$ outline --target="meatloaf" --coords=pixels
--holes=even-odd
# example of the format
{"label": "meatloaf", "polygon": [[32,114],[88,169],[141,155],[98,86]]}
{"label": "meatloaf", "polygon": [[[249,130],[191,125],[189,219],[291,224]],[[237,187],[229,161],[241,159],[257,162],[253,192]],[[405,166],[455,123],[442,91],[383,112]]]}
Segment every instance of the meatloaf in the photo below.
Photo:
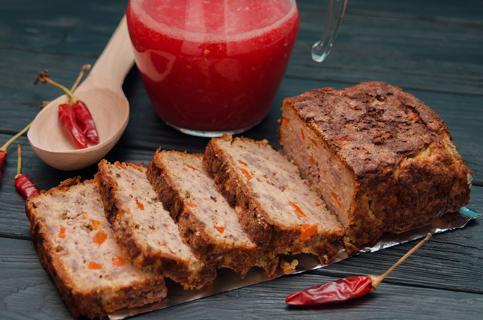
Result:
{"label": "meatloaf", "polygon": [[303,176],[307,178],[347,229],[346,244],[354,248],[375,242],[385,232],[400,233],[428,224],[436,217],[464,206],[469,201],[471,173],[456,150],[446,124],[424,103],[397,87],[381,82],[367,82],[340,90],[329,88],[312,90],[297,96],[284,99],[279,134],[284,153],[298,166]]}
{"label": "meatloaf", "polygon": [[175,151],[162,151],[158,149],[148,167],[147,174],[148,178],[164,204],[176,220],[181,233],[185,239],[195,251],[200,259],[206,259],[218,267],[226,267],[245,275],[254,266],[265,268],[268,274],[272,274],[278,263],[276,256],[259,249],[256,245],[243,230],[236,213],[217,189],[213,180],[203,167],[202,155]]}
{"label": "meatloaf", "polygon": [[99,185],[107,217],[110,222],[116,238],[127,250],[134,264],[143,270],[159,273],[181,284],[186,288],[199,288],[213,281],[216,275],[215,270],[196,257],[191,249],[183,240],[176,224],[158,199],[146,176],[146,167],[137,164],[116,162],[112,164],[103,159],[99,164],[99,170],[96,177]]}
{"label": "meatloaf", "polygon": [[335,216],[328,210],[319,196],[311,190],[300,177],[297,168],[265,141],[256,141],[245,138],[233,138],[229,135],[221,138],[212,139],[207,146],[204,159],[206,168],[232,205],[236,205],[238,215],[244,229],[258,246],[266,246],[278,254],[290,254],[309,253],[318,256],[323,262],[327,262],[339,249],[340,240],[343,235],[344,229]]}
{"label": "meatloaf", "polygon": [[163,300],[167,296],[163,276],[144,273],[131,264],[126,252],[116,242],[105,217],[102,203],[95,182],[92,180],[81,183],[78,179],[69,179],[52,189],[28,200],[26,204],[26,212],[31,224],[31,231],[37,253],[43,266],[52,277],[63,299],[74,317],[102,318],[108,314],[127,308],[137,307]]}

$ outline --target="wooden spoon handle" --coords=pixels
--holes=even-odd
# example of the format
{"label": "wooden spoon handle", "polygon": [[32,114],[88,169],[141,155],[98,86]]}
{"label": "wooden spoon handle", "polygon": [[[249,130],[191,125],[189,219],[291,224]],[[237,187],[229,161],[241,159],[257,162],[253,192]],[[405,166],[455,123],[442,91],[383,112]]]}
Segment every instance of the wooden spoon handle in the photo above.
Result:
{"label": "wooden spoon handle", "polygon": [[123,16],[121,21],[109,41],[107,45],[91,70],[89,77],[85,82],[95,86],[113,89],[121,89],[125,77],[133,65],[134,63],[134,57],[132,45],[129,36],[127,27],[126,16]]}

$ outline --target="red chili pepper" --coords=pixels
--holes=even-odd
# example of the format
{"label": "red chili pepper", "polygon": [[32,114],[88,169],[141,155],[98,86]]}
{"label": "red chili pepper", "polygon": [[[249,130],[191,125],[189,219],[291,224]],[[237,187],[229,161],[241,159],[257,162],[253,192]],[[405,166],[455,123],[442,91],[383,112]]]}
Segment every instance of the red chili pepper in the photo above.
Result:
{"label": "red chili pepper", "polygon": [[[78,124],[83,131],[86,137],[91,143],[95,144],[99,144],[99,136],[94,120],[90,111],[86,104],[83,101],[77,100],[77,102],[73,104],[74,111]],[[74,93],[81,81],[85,73],[92,67],[88,64],[84,64],[81,69],[76,80],[70,90],[73,94]]]}
{"label": "red chili pepper", "polygon": [[15,176],[15,186],[18,192],[26,199],[36,195],[40,194],[39,190],[38,189],[33,183],[27,175],[22,174]]}
{"label": "red chili pepper", "polygon": [[291,306],[316,306],[340,303],[361,297],[375,290],[380,283],[395,269],[411,255],[426,243],[432,237],[429,232],[425,238],[403,256],[383,274],[378,276],[369,275],[363,276],[353,276],[344,278],[323,284],[314,286],[292,294],[286,297],[286,303]]}
{"label": "red chili pepper", "polygon": [[3,176],[3,171],[5,166],[6,160],[8,153],[8,148],[15,140],[21,136],[26,132],[27,132],[30,127],[30,122],[29,124],[16,134],[9,139],[6,143],[0,147],[0,182]]}
{"label": "red chili pepper", "polygon": [[292,306],[313,306],[325,304],[334,304],[364,296],[374,290],[371,278],[368,276],[352,276],[323,284],[314,286],[292,294],[286,298],[286,303]]}
{"label": "red chili pepper", "polygon": [[39,190],[27,175],[21,173],[22,160],[21,151],[21,146],[19,143],[18,148],[18,155],[17,170],[17,174],[15,177],[15,187],[18,193],[21,194],[24,199],[27,199],[33,196],[40,194]]}
{"label": "red chili pepper", "polygon": [[78,99],[72,106],[76,120],[78,125],[81,129],[87,139],[90,142],[94,144],[99,144],[99,137],[97,129],[93,118],[88,108],[84,102]]}
{"label": "red chili pepper", "polygon": [[5,163],[7,155],[7,151],[5,150],[0,150],[0,182],[3,176],[3,172],[5,165]]}
{"label": "red chili pepper", "polygon": [[87,140],[85,136],[75,120],[74,113],[72,107],[67,104],[60,104],[58,107],[58,116],[64,130],[70,137],[75,146],[82,149],[87,147]]}
{"label": "red chili pepper", "polygon": [[[70,136],[76,146],[76,147],[83,148],[87,147],[87,141],[95,144],[99,144],[99,136],[93,117],[86,104],[82,101],[77,99],[73,94],[80,82],[84,74],[90,67],[90,65],[84,65],[81,70],[74,84],[70,90],[64,86],[49,78],[47,71],[40,72],[35,82],[48,83],[59,88],[68,96],[68,104],[59,105],[59,119],[61,119],[64,129]],[[63,105],[72,107],[71,116]],[[75,121],[75,126],[70,120],[71,117]],[[85,147],[82,140],[86,140]]]}

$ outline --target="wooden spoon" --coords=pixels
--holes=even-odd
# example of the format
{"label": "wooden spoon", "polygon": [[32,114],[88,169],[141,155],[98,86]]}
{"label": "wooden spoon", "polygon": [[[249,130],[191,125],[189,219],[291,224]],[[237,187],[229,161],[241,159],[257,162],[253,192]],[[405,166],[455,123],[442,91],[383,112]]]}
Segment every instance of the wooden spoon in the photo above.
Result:
{"label": "wooden spoon", "polygon": [[99,144],[90,146],[84,149],[76,149],[64,133],[58,120],[57,111],[58,105],[67,101],[67,97],[63,95],[52,101],[41,110],[34,120],[28,133],[28,139],[35,153],[46,163],[55,168],[63,170],[77,170],[88,166],[97,162],[109,152],[119,139],[127,126],[129,115],[129,104],[122,90],[122,84],[124,79],[134,62],[133,50],[128,33],[126,20],[124,16],[101,55],[92,69],[88,77],[78,88],[75,93],[76,97],[85,102],[89,108],[96,123],[100,138]]}

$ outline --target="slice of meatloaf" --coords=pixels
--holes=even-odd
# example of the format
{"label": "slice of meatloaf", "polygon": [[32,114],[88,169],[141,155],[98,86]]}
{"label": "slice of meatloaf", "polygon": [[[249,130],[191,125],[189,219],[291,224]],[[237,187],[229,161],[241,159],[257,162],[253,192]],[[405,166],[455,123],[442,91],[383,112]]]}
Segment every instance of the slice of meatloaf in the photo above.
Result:
{"label": "slice of meatloaf", "polygon": [[69,179],[52,189],[28,200],[26,204],[26,213],[30,221],[34,244],[42,264],[54,281],[63,299],[74,317],[102,318],[108,314],[127,308],[138,307],[163,300],[167,296],[163,277],[142,272],[131,264],[126,252],[116,242],[105,216],[103,206],[95,182],[92,180],[81,183],[78,179]]}
{"label": "slice of meatloaf", "polygon": [[339,241],[343,235],[343,228],[335,216],[328,210],[319,196],[308,187],[300,177],[297,168],[265,141],[256,141],[245,138],[233,138],[229,136],[210,140],[207,147],[204,159],[206,167],[230,202],[237,207],[239,218],[244,229],[259,246],[266,246],[278,254],[287,254],[310,253],[316,255],[325,262],[339,250]]}
{"label": "slice of meatloaf", "polygon": [[445,213],[456,210],[468,202],[470,190],[470,172],[453,145],[447,126],[431,109],[413,96],[392,85],[380,82],[367,82],[341,90],[330,88],[317,89],[284,100],[279,135],[284,152],[299,168],[304,177],[308,178],[327,203],[347,228],[349,244],[358,246],[375,242],[385,232],[400,233],[428,224],[432,219]]}
{"label": "slice of meatloaf", "polygon": [[208,266],[196,257],[189,246],[184,243],[176,224],[158,199],[146,176],[146,170],[144,166],[131,163],[123,163],[117,162],[112,164],[104,160],[99,163],[99,170],[96,177],[99,185],[104,206],[107,217],[110,222],[117,240],[126,248],[135,265],[145,270],[160,273],[181,284],[186,288],[199,288],[213,281],[216,275],[214,269]]}
{"label": "slice of meatloaf", "polygon": [[147,176],[162,201],[177,221],[181,233],[200,258],[220,267],[226,267],[245,275],[254,266],[264,267],[268,274],[273,273],[279,261],[274,255],[259,249],[243,230],[235,211],[218,191],[213,180],[203,167],[202,155],[173,151],[162,151],[158,150],[148,167]]}

